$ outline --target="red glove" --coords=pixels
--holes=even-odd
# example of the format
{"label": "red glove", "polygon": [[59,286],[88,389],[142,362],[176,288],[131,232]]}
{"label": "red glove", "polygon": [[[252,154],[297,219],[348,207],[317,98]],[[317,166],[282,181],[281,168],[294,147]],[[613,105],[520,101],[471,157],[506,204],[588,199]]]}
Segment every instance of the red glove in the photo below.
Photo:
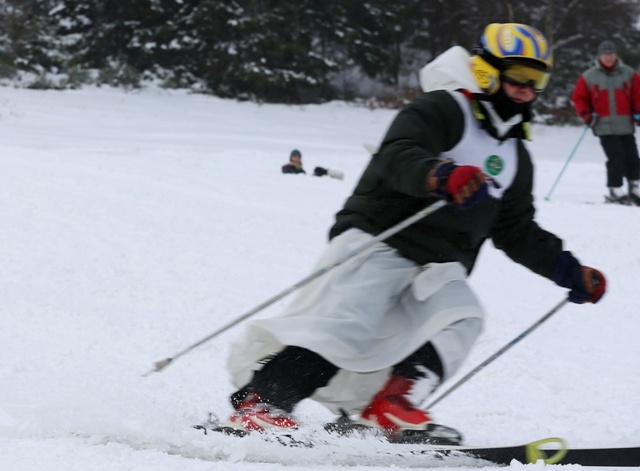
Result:
{"label": "red glove", "polygon": [[480,168],[474,166],[466,165],[458,166],[449,161],[444,161],[435,168],[434,175],[436,179],[435,186],[435,192],[455,203],[456,207],[460,209],[465,209],[479,203],[489,201],[491,197],[488,192],[488,187],[485,175]]}

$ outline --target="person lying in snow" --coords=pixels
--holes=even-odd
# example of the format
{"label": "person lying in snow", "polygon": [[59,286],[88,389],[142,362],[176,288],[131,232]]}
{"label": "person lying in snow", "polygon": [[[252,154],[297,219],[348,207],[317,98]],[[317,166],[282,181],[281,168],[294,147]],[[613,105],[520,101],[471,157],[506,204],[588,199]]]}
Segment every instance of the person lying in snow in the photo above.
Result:
{"label": "person lying in snow", "polygon": [[[302,156],[300,150],[294,149],[290,155],[289,163],[282,166],[282,173],[287,174],[299,174],[301,173],[306,174],[306,172],[303,168],[302,161]],[[320,167],[315,167],[313,175],[321,177],[326,175],[341,180],[344,178],[343,172],[337,170]]]}

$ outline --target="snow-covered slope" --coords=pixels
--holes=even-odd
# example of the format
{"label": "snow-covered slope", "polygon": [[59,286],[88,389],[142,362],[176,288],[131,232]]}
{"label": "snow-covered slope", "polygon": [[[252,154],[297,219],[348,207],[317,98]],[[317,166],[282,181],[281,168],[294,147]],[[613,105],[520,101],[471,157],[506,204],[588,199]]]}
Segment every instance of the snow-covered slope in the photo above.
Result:
{"label": "snow-covered slope", "polygon": [[[351,464],[357,469],[409,469],[430,463],[394,461],[372,452],[377,442],[348,443],[349,456],[278,448],[255,439],[203,436],[188,427],[213,411],[224,416],[230,409],[227,398],[232,389],[224,367],[228,342],[242,327],[236,327],[181,359],[161,373],[142,378],[155,361],[171,356],[308,275],[325,241],[332,218],[352,189],[368,159],[363,143],[377,144],[395,113],[387,110],[372,111],[342,103],[300,107],[252,104],[158,90],[130,93],[106,89],[59,92],[0,88],[0,453],[2,469],[14,471],[170,470],[245,470],[328,470]],[[537,127],[530,146],[536,161],[538,219],[544,227],[563,236],[567,246],[586,264],[600,268],[609,277],[609,294],[597,305],[565,307],[539,329],[434,408],[436,419],[463,431],[468,443],[494,445],[518,443],[549,436],[564,436],[574,446],[619,446],[640,444],[638,417],[640,334],[638,290],[640,209],[600,204],[604,190],[604,159],[597,140],[588,133],[549,201],[544,199],[579,137],[582,129]],[[487,244],[471,281],[489,313],[487,327],[459,378],[534,322],[562,299],[565,291],[522,268]],[[307,171],[318,165],[344,171],[345,180],[279,173],[292,148],[300,148]],[[308,429],[315,429],[332,415],[314,403],[304,401],[297,413]],[[266,316],[281,309],[286,299],[257,315]]]}

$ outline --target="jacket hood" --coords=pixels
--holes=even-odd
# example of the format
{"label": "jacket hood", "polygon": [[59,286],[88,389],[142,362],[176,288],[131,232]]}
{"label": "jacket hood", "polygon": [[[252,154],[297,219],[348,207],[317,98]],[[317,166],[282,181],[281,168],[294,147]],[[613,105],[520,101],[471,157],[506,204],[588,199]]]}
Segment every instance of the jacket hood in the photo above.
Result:
{"label": "jacket hood", "polygon": [[504,95],[501,89],[493,95],[487,95],[481,89],[471,69],[471,56],[467,50],[460,46],[454,46],[443,53],[421,69],[419,75],[421,87],[424,93],[436,90],[456,91],[462,89],[470,92],[476,102],[474,114],[486,131],[497,139],[502,140],[514,137],[518,138],[529,139],[528,126],[524,125],[531,120],[530,105],[524,106],[517,106]]}
{"label": "jacket hood", "polygon": [[422,68],[419,73],[420,85],[424,93],[435,90],[454,90],[465,89],[473,93],[482,93],[471,70],[471,56],[467,50],[460,46],[454,46],[443,53]]}

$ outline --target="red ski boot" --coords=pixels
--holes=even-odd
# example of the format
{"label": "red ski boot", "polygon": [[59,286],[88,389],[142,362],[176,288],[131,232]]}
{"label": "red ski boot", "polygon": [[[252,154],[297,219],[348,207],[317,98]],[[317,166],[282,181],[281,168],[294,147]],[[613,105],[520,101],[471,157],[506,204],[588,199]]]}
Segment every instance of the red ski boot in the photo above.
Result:
{"label": "red ski boot", "polygon": [[393,375],[362,412],[360,418],[354,423],[364,426],[383,430],[389,441],[407,443],[456,444],[460,444],[461,436],[456,430],[434,423],[429,413],[416,407],[409,399],[411,390],[414,385],[415,381],[401,376]]}
{"label": "red ski boot", "polygon": [[243,436],[251,432],[263,432],[269,429],[276,430],[291,430],[296,429],[299,425],[297,421],[288,413],[272,405],[262,402],[259,396],[254,393],[250,393],[238,406],[235,413],[231,415],[227,422],[216,430],[228,434]]}

